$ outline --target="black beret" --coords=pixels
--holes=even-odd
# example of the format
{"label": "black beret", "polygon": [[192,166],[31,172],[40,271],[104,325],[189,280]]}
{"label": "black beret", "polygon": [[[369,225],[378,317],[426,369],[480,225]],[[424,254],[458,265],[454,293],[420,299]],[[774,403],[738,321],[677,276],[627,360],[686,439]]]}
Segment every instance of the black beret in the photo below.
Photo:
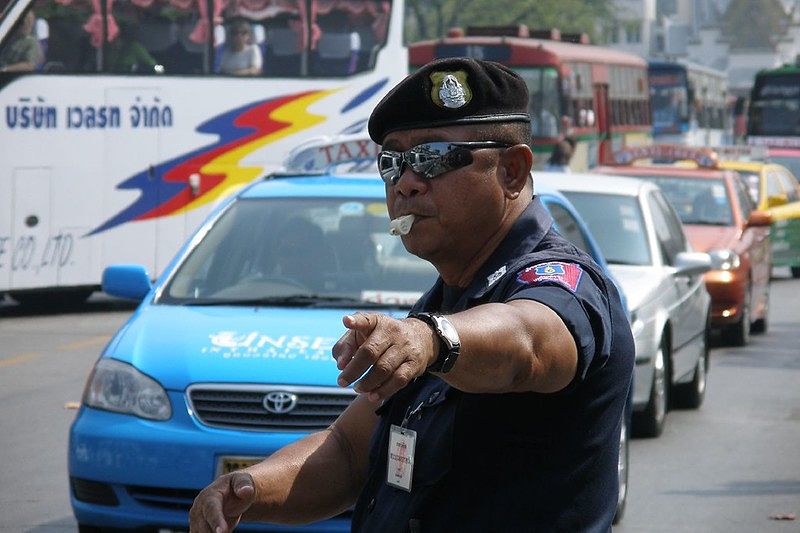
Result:
{"label": "black beret", "polygon": [[499,63],[462,57],[433,60],[404,79],[381,100],[371,114],[368,125],[369,136],[380,146],[387,134],[394,131],[465,124],[512,122],[530,122],[528,111],[528,89],[523,79],[512,70]]}

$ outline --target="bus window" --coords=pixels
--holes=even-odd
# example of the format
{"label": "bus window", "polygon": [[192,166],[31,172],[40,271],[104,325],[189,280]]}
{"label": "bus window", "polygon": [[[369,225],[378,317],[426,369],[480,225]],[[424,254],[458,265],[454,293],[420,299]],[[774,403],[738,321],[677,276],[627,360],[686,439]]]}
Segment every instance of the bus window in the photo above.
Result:
{"label": "bus window", "polygon": [[338,76],[347,75],[363,70],[373,68],[376,52],[386,41],[388,25],[389,3],[378,0],[317,0],[313,28],[310,59],[310,74],[317,76]]}
{"label": "bus window", "polygon": [[81,0],[74,0],[73,4],[67,6],[53,0],[37,1],[35,9],[29,8],[11,33],[0,46],[0,69],[11,72],[79,73],[96,71],[98,66],[96,54],[90,43],[89,35],[83,28],[91,14],[90,2]]}
{"label": "bus window", "polygon": [[800,69],[785,69],[785,73],[759,75],[757,79],[752,92],[750,107],[750,116],[748,125],[749,135],[782,136],[793,137],[800,136]]}
{"label": "bus window", "polygon": [[[111,16],[108,21],[107,41],[103,44],[103,71],[117,74],[154,74],[163,71],[167,56],[174,45],[178,45],[177,22],[165,16],[165,5],[153,2],[149,8],[141,8],[130,0],[116,0],[112,5]],[[93,37],[99,37],[93,33]]]}
{"label": "bus window", "polygon": [[560,130],[559,119],[561,115],[560,108],[559,78],[556,69],[546,67],[544,68],[518,68],[518,72],[525,81],[530,94],[529,111],[532,123],[532,131],[534,136],[549,137],[558,137]]}

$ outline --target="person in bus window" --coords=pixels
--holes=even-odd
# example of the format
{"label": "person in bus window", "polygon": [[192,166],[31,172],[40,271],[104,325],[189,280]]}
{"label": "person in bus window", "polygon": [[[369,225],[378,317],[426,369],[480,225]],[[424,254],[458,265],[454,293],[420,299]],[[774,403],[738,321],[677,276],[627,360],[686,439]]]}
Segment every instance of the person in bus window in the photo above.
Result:
{"label": "person in bus window", "polygon": [[156,73],[157,62],[143,45],[134,36],[134,23],[126,20],[118,21],[119,29],[119,35],[108,46],[106,50],[107,55],[106,64],[109,71],[120,74],[132,73],[151,74]]}
{"label": "person in bus window", "polygon": [[574,148],[574,143],[567,139],[557,142],[544,168],[546,171],[563,172],[570,172],[569,163],[573,154]]}
{"label": "person in bus window", "polygon": [[543,105],[543,98],[541,92],[536,92],[531,95],[530,106],[532,129],[534,136],[548,137],[554,137],[558,136],[558,120],[555,114]]}
{"label": "person in bus window", "polygon": [[42,53],[39,42],[33,32],[36,22],[36,18],[33,11],[28,11],[24,16],[17,30],[16,34],[12,39],[7,46],[0,50],[0,71],[5,72],[20,72],[33,71],[42,60]]}
{"label": "person in bus window", "polygon": [[252,31],[249,23],[243,19],[236,19],[229,27],[220,64],[220,73],[225,74],[245,76],[256,76],[262,74],[262,55],[258,46],[253,43]]}

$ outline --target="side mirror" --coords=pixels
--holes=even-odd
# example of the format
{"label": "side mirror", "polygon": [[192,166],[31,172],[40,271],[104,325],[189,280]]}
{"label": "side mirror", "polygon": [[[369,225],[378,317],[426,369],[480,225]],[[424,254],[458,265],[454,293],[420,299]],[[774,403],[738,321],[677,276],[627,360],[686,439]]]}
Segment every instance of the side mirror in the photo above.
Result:
{"label": "side mirror", "polygon": [[709,254],[701,252],[682,252],[677,254],[674,266],[675,269],[674,276],[693,276],[705,273],[712,269],[712,261]]}
{"label": "side mirror", "polygon": [[747,221],[747,227],[762,227],[771,225],[772,221],[772,216],[770,213],[763,211],[752,211]]}
{"label": "side mirror", "polygon": [[770,208],[784,205],[788,203],[788,197],[784,194],[777,194],[779,195],[768,196],[767,201],[767,206]]}
{"label": "side mirror", "polygon": [[151,288],[151,284],[149,276],[145,267],[140,265],[113,265],[106,268],[103,273],[102,280],[102,290],[111,296],[140,301],[147,295]]}

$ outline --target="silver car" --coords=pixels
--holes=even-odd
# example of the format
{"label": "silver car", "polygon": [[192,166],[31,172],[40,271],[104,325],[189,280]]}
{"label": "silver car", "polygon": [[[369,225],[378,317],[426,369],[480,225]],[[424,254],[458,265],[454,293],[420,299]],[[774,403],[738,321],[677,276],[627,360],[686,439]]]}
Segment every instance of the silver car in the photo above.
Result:
{"label": "silver car", "polygon": [[708,328],[710,312],[710,299],[701,275],[712,267],[708,254],[693,252],[678,217],[658,187],[642,180],[589,174],[535,172],[534,182],[558,189],[573,203],[591,230],[608,262],[610,270],[621,284],[627,297],[632,330],[637,347],[633,399],[633,434],[654,437],[661,434],[670,405],[698,408],[704,399],[708,366]]}

